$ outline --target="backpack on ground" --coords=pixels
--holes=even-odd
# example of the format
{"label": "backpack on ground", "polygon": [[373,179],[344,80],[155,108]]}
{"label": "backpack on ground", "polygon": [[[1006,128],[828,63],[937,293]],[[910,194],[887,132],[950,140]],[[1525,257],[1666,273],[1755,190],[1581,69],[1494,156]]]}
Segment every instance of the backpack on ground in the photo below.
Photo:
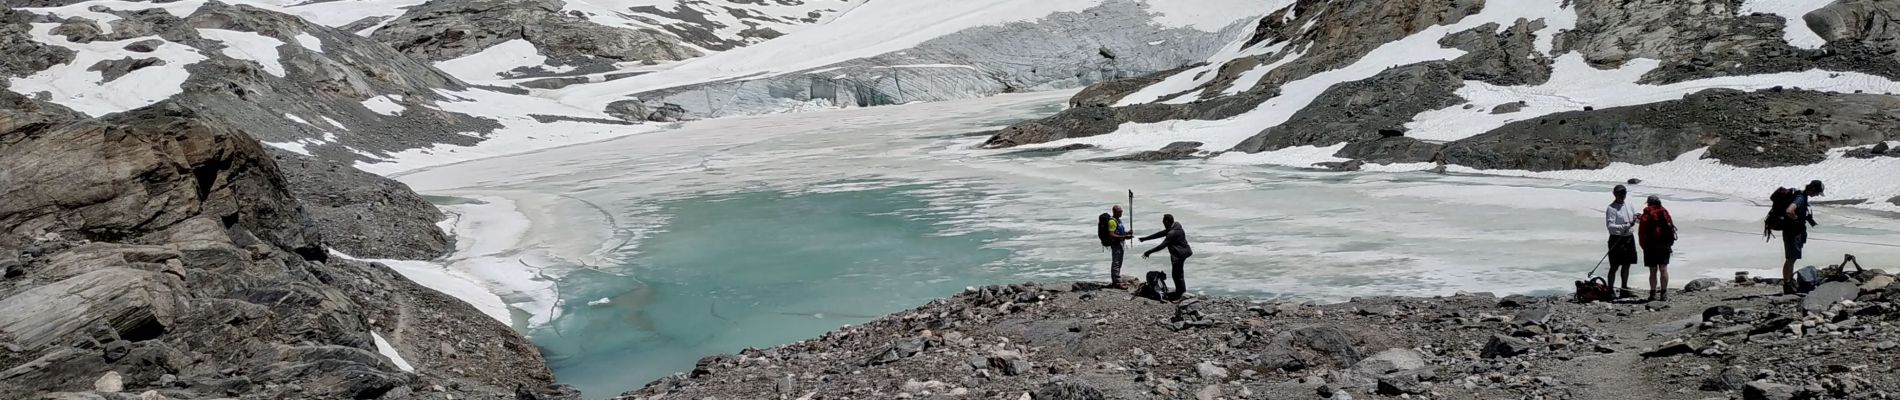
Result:
{"label": "backpack on ground", "polygon": [[1169,292],[1166,281],[1167,277],[1166,273],[1159,271],[1150,271],[1146,273],[1144,282],[1139,285],[1133,293],[1134,297],[1140,297],[1160,301],[1166,301],[1165,295]]}
{"label": "backpack on ground", "polygon": [[1813,266],[1808,266],[1798,270],[1794,273],[1795,281],[1795,288],[1797,293],[1805,293],[1810,292],[1819,286],[1823,281],[1823,275],[1820,270]]}
{"label": "backpack on ground", "polygon": [[1795,201],[1798,189],[1782,187],[1775,190],[1770,197],[1771,208],[1768,212],[1764,223],[1766,228],[1772,230],[1784,230],[1792,224],[1802,222],[1790,219],[1786,211]]}
{"label": "backpack on ground", "polygon": [[1614,289],[1609,286],[1603,277],[1592,277],[1589,281],[1575,281],[1576,291],[1574,295],[1577,303],[1587,303],[1597,301],[1612,301],[1615,297]]}

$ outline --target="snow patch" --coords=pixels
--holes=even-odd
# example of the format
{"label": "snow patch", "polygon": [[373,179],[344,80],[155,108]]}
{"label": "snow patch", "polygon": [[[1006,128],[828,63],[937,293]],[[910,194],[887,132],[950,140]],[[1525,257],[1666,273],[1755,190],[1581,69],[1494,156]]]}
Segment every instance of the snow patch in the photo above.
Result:
{"label": "snow patch", "polygon": [[480,116],[498,121],[503,127],[484,135],[471,134],[485,139],[473,146],[440,144],[427,148],[404,150],[378,162],[358,162],[356,168],[385,175],[421,168],[481,158],[526,152],[541,149],[590,142],[655,131],[662,128],[655,125],[627,125],[563,120],[542,123],[534,115],[557,116],[614,121],[619,119],[600,112],[582,109],[550,99],[528,96],[520,96],[480,89],[457,92],[438,89],[437,93],[447,99],[436,104],[444,111]]}
{"label": "snow patch", "polygon": [[1299,58],[1304,53],[1293,52],[1272,63],[1256,66],[1240,74],[1230,86],[1222,91],[1223,95],[1233,95],[1241,93],[1253,88],[1270,72]]}
{"label": "snow patch", "polygon": [[1805,21],[1804,15],[1829,4],[1834,0],[1747,0],[1739,7],[1738,12],[1743,15],[1755,13],[1775,14],[1785,19],[1784,40],[1792,46],[1807,49],[1820,49],[1827,41],[1810,28]]}
{"label": "snow patch", "polygon": [[371,111],[380,114],[390,116],[395,116],[401,114],[406,108],[399,103],[404,97],[400,95],[383,95],[370,98],[362,102],[362,105]]}
{"label": "snow patch", "polygon": [[308,33],[299,33],[295,38],[299,45],[314,52],[323,53],[323,44],[320,39]]}
{"label": "snow patch", "polygon": [[[182,85],[190,76],[187,66],[207,59],[196,49],[152,36],[115,41],[96,41],[88,43],[75,43],[49,32],[59,24],[35,23],[28,33],[34,41],[63,47],[77,51],[73,61],[9,81],[11,91],[32,97],[42,92],[48,95],[45,100],[94,116],[124,111],[153,104],[182,92]],[[109,82],[104,81],[103,73],[87,70],[100,61],[147,57],[162,59],[166,64],[137,69]],[[149,53],[138,53],[123,49],[129,43],[158,38],[162,43]]]}
{"label": "snow patch", "polygon": [[309,125],[313,125],[304,119],[292,114],[286,113],[285,112],[284,117],[289,120],[300,124]]}
{"label": "snow patch", "polygon": [[279,77],[285,77],[286,72],[279,59],[277,47],[285,44],[281,40],[250,32],[245,32],[217,29],[198,29],[199,34],[206,39],[224,42],[225,48],[220,52],[228,57],[236,59],[253,61],[259,63],[265,72],[271,75]]}
{"label": "snow patch", "polygon": [[[1422,113],[1406,124],[1407,136],[1429,141],[1447,141],[1463,139],[1496,129],[1514,121],[1528,120],[1560,112],[1581,110],[1585,106],[1604,108],[1646,104],[1680,99],[1685,95],[1713,88],[1758,90],[1781,86],[1793,86],[1816,91],[1851,93],[1857,90],[1873,93],[1900,92],[1900,83],[1886,78],[1857,72],[1835,72],[1822,70],[1756,75],[1719,77],[1662,85],[1646,85],[1637,83],[1643,75],[1660,66],[1660,62],[1652,59],[1631,60],[1618,69],[1600,70],[1590,66],[1576,52],[1557,58],[1548,83],[1535,86],[1499,86],[1477,81],[1468,81],[1455,93],[1477,107],[1468,110],[1459,105]],[[1502,114],[1490,114],[1494,106],[1521,101],[1526,105],[1520,112]]]}
{"label": "snow patch", "polygon": [[[313,23],[333,27],[341,27],[366,18],[381,18],[383,22],[405,13],[408,8],[427,3],[429,0],[337,0],[335,1],[310,1],[284,7],[281,12],[298,16]],[[361,36],[367,37],[384,24],[379,24],[355,33]],[[264,0],[268,1],[290,1],[286,0]]]}
{"label": "snow patch", "polygon": [[306,142],[302,141],[294,141],[290,142],[263,142],[264,144],[290,152],[306,156],[313,156],[313,153],[308,150]]}
{"label": "snow patch", "polygon": [[112,0],[97,0],[93,1],[85,1],[58,7],[17,8],[17,10],[35,14],[46,15],[59,19],[77,17],[93,20],[102,33],[109,34],[114,33],[111,22],[123,19],[117,15],[106,11],[139,11],[153,9],[160,9],[171,15],[182,18],[192,14],[206,2],[202,0],[192,0],[163,3],[154,2],[150,3]]}
{"label": "snow patch", "polygon": [[415,372],[415,368],[402,357],[389,343],[384,337],[372,331],[373,340],[377,348],[378,353],[392,361],[401,370],[407,372]]}
{"label": "snow patch", "polygon": [[515,39],[492,46],[479,52],[458,58],[434,63],[434,67],[458,78],[471,81],[493,81],[502,78],[502,74],[519,67],[537,66],[546,64],[547,58],[541,54],[532,43],[524,39]]}

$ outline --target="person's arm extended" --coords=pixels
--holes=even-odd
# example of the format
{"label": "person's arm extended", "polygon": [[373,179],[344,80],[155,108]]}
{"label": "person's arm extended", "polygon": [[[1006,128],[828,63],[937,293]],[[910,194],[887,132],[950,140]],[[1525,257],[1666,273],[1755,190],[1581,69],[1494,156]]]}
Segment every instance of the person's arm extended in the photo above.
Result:
{"label": "person's arm extended", "polygon": [[1164,240],[1164,242],[1149,250],[1143,253],[1144,258],[1150,257],[1154,253],[1162,251],[1168,248],[1169,242]]}
{"label": "person's arm extended", "polygon": [[1165,237],[1169,233],[1169,229],[1164,229],[1153,234],[1140,238],[1139,240],[1144,242],[1153,239]]}

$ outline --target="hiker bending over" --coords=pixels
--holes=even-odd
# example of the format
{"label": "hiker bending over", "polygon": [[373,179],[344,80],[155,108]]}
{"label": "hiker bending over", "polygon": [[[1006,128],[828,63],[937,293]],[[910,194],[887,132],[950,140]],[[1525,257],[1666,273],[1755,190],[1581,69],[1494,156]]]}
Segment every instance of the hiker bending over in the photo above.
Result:
{"label": "hiker bending over", "polygon": [[1104,213],[1099,217],[1098,236],[1103,246],[1110,251],[1110,284],[1118,288],[1127,288],[1127,284],[1122,281],[1120,273],[1124,257],[1124,242],[1134,237],[1120,221],[1124,210],[1118,205],[1111,208],[1111,213]]}
{"label": "hiker bending over", "polygon": [[1650,270],[1649,282],[1650,286],[1649,301],[1667,301],[1667,291],[1669,286],[1667,269],[1673,245],[1677,238],[1677,230],[1669,213],[1663,206],[1659,197],[1652,195],[1647,197],[1647,204],[1638,220],[1641,234],[1640,243],[1643,250],[1643,262]]}
{"label": "hiker bending over", "polygon": [[1772,240],[1774,230],[1783,230],[1782,241],[1784,248],[1784,264],[1782,270],[1784,293],[1791,294],[1797,292],[1794,276],[1794,264],[1801,258],[1809,227],[1817,225],[1809,209],[1809,198],[1824,196],[1824,187],[1822,181],[1814,180],[1807,184],[1803,190],[1779,189],[1771,196],[1771,208],[1764,224],[1764,237]]}
{"label": "hiker bending over", "polygon": [[1154,248],[1145,252],[1142,257],[1147,258],[1154,253],[1164,250],[1168,251],[1172,268],[1172,273],[1174,285],[1173,291],[1168,296],[1170,300],[1175,301],[1182,299],[1186,291],[1184,276],[1184,269],[1185,261],[1193,254],[1182,226],[1176,222],[1171,213],[1163,216],[1164,229],[1151,235],[1141,238],[1143,242],[1158,238],[1164,238],[1163,242]]}
{"label": "hiker bending over", "polygon": [[1621,291],[1629,291],[1629,270],[1638,261],[1633,229],[1636,223],[1636,208],[1625,203],[1627,189],[1622,185],[1618,185],[1613,188],[1614,201],[1606,208],[1605,215],[1606,227],[1609,233],[1607,258],[1611,267],[1607,275],[1607,283],[1613,290],[1617,288],[1619,273],[1622,281]]}

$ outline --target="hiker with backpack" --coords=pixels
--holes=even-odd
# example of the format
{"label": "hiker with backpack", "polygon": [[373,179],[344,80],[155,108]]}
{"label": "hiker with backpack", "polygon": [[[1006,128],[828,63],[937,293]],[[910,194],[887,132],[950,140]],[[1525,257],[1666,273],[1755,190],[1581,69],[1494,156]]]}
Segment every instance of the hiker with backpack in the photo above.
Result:
{"label": "hiker with backpack", "polygon": [[1148,258],[1154,253],[1164,250],[1168,251],[1171,263],[1174,287],[1167,299],[1179,302],[1183,297],[1186,291],[1184,276],[1184,269],[1186,260],[1193,255],[1183,228],[1171,214],[1165,214],[1162,221],[1165,229],[1140,239],[1143,243],[1153,239],[1162,238],[1163,242],[1157,246],[1145,252],[1142,258]]}
{"label": "hiker with backpack", "polygon": [[1126,289],[1127,285],[1121,278],[1120,273],[1124,257],[1124,242],[1135,237],[1121,221],[1123,209],[1118,205],[1111,207],[1111,212],[1101,214],[1098,218],[1098,236],[1102,245],[1109,250],[1111,259],[1110,272],[1111,279],[1109,284],[1117,288]]}
{"label": "hiker with backpack", "polygon": [[1616,289],[1619,271],[1622,282],[1621,291],[1629,292],[1629,271],[1638,260],[1636,242],[1634,236],[1634,228],[1637,223],[1635,208],[1626,204],[1627,188],[1622,185],[1616,185],[1613,189],[1614,200],[1605,210],[1605,223],[1609,234],[1607,259],[1611,267],[1607,274],[1609,287]]}
{"label": "hiker with backpack", "polygon": [[1798,292],[1795,282],[1794,264],[1802,257],[1802,251],[1808,236],[1807,231],[1809,227],[1818,225],[1809,209],[1809,198],[1824,196],[1824,186],[1821,180],[1814,180],[1798,191],[1791,188],[1778,188],[1770,197],[1771,207],[1764,221],[1764,239],[1769,240],[1774,238],[1774,231],[1782,231],[1781,237],[1784,248],[1784,262],[1782,270],[1784,294],[1792,294]]}
{"label": "hiker with backpack", "polygon": [[1677,238],[1677,230],[1669,213],[1663,206],[1659,197],[1652,195],[1647,197],[1647,205],[1638,218],[1640,229],[1640,243],[1643,250],[1642,261],[1650,271],[1650,301],[1667,301],[1667,291],[1669,286],[1667,269],[1673,245]]}

